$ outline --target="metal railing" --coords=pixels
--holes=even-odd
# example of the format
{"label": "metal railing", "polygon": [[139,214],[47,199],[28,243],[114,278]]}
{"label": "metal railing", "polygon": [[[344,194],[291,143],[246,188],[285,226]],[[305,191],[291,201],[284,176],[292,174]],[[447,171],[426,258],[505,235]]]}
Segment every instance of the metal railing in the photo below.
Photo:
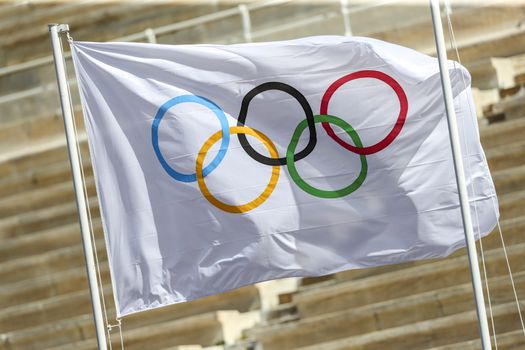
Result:
{"label": "metal railing", "polygon": [[[331,11],[317,15],[306,17],[280,25],[274,26],[256,31],[252,31],[251,16],[250,12],[270,7],[290,3],[294,0],[263,0],[251,3],[238,5],[238,6],[175,23],[154,28],[148,28],[136,33],[111,40],[124,42],[141,41],[152,43],[157,43],[159,36],[164,35],[237,16],[240,16],[242,23],[242,39],[246,42],[251,42],[260,38],[285,31],[309,25],[338,17],[342,17],[342,26],[346,35],[351,35],[352,31],[350,21],[350,14],[359,12],[393,3],[395,0],[376,1],[356,6],[350,7],[348,0],[340,0],[340,7],[338,11]],[[53,62],[52,56],[46,56],[10,66],[0,68],[0,78],[4,76],[49,65]],[[55,81],[51,83],[0,96],[0,104],[8,103],[45,93],[55,89]],[[71,52],[65,52],[65,59],[71,59]]]}
{"label": "metal railing", "polygon": [[[166,34],[197,26],[211,22],[224,19],[238,15],[242,15],[240,6],[228,9],[182,21],[173,24],[152,28],[148,28],[134,34],[116,38],[110,41],[119,41],[124,42],[139,41],[156,42],[156,37],[160,35]],[[53,62],[53,57],[51,55],[35,59],[25,62],[6,67],[0,68],[0,77],[10,74],[39,67]],[[291,2],[293,0],[264,0],[245,5],[246,11],[249,17],[249,11],[255,10]],[[65,58],[71,58],[70,53],[67,53]]]}

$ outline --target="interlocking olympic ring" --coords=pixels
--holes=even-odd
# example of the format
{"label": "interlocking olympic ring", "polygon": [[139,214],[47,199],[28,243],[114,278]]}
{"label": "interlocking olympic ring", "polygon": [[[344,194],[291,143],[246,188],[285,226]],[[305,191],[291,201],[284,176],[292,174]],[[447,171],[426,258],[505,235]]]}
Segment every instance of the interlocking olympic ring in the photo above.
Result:
{"label": "interlocking olympic ring", "polygon": [[[305,113],[310,135],[310,137],[307,145],[304,149],[294,156],[294,160],[297,161],[303,159],[313,151],[317,141],[315,126],[313,113],[309,104],[305,97],[299,91],[287,84],[276,82],[269,82],[260,85],[254,88],[246,94],[242,101],[241,108],[238,118],[238,126],[245,125],[249,104],[254,97],[258,94],[268,90],[279,90],[288,93],[298,101]],[[239,141],[244,150],[255,160],[266,165],[286,165],[287,161],[287,157],[279,158],[276,159],[267,157],[260,154],[251,147],[244,134],[238,134]]]}
{"label": "interlocking olympic ring", "polygon": [[169,100],[162,105],[157,112],[152,125],[152,141],[155,152],[159,161],[167,173],[175,179],[184,182],[196,182],[196,173],[190,174],[183,174],[173,169],[165,160],[161,152],[158,141],[158,131],[160,123],[166,112],[172,107],[178,104],[190,102],[200,104],[212,110],[219,120],[221,125],[222,133],[222,140],[220,150],[214,159],[203,171],[203,175],[205,176],[212,172],[217,167],[224,157],[228,148],[230,138],[228,121],[223,111],[213,102],[203,97],[192,95],[182,95]]}
{"label": "interlocking olympic ring", "polygon": [[[233,213],[240,213],[248,211],[257,207],[265,201],[272,193],[277,183],[279,176],[280,168],[277,164],[272,166],[272,174],[269,182],[263,193],[253,200],[243,205],[231,205],[223,203],[214,197],[209,191],[204,181],[203,166],[206,154],[216,141],[222,137],[222,132],[218,131],[209,138],[204,144],[199,152],[196,163],[196,171],[198,184],[203,195],[215,206],[225,211]],[[243,135],[247,134],[257,138],[263,143],[273,158],[274,159],[278,157],[278,152],[274,144],[267,136],[256,130],[245,126],[237,126],[229,128],[231,134]]]}
{"label": "interlocking olympic ring", "polygon": [[[368,167],[365,155],[360,155],[361,167],[360,173],[356,180],[350,185],[339,190],[328,191],[318,189],[308,184],[301,178],[296,169],[293,155],[300,137],[306,126],[305,121],[302,121],[295,130],[287,150],[287,167],[291,177],[298,186],[306,192],[312,195],[322,198],[337,198],[345,196],[353,192],[359,188],[364,181],[366,177]],[[357,147],[362,147],[361,141],[356,131],[345,121],[337,117],[329,115],[317,115],[314,117],[315,123],[322,123],[335,124],[344,130],[350,137]]]}
{"label": "interlocking olympic ring", "polygon": [[363,78],[374,78],[383,81],[393,89],[399,99],[400,109],[397,120],[393,128],[385,138],[373,145],[365,147],[357,146],[353,146],[347,143],[338,137],[328,123],[322,123],[323,127],[330,137],[340,145],[350,151],[358,154],[367,155],[379,152],[389,145],[397,136],[400,132],[405,122],[408,110],[408,103],[406,95],[404,91],[397,81],[388,75],[379,71],[371,70],[362,70],[344,76],[331,84],[323,96],[321,101],[320,114],[324,115],[328,113],[328,105],[331,98],[335,91],[342,85],[352,80]]}
{"label": "interlocking olympic ring", "polygon": [[[399,83],[390,76],[382,72],[373,70],[363,70],[345,75],[332,83],[322,97],[319,115],[314,115],[306,98],[296,89],[286,84],[278,82],[263,83],[249,91],[242,100],[237,126],[230,127],[222,109],[213,102],[201,96],[183,95],[170,99],[159,108],[152,123],[152,140],[154,152],[165,171],[176,180],[183,182],[196,182],[203,195],[211,204],[224,211],[232,213],[243,213],[258,207],[271,195],[277,184],[280,172],[280,166],[286,165],[291,178],[302,190],[311,195],[321,198],[338,198],[346,196],[354,192],[364,183],[368,169],[366,155],[377,153],[392,143],[402,130],[408,111],[408,102],[405,92]],[[328,114],[328,104],[335,91],[345,83],[359,78],[372,78],[380,80],[390,86],[396,94],[400,105],[400,110],[396,121],[391,131],[380,141],[370,146],[364,146],[356,130],[344,120]],[[170,108],[181,103],[197,103],[211,110],[219,120],[222,129],[214,134],[202,145],[197,157],[195,173],[185,174],[174,170],[163,157],[158,140],[158,130],[162,119]],[[203,179],[212,172],[223,159],[229,146],[230,134],[236,134],[242,147],[250,157],[262,164],[273,166],[270,179],[263,192],[254,200],[242,205],[227,204],[212,195]],[[321,123],[326,132],[333,140],[346,149],[360,156],[361,169],[356,179],[349,185],[340,189],[328,191],[313,187],[301,178],[296,168],[295,163],[309,155],[315,147],[317,140],[315,124]],[[298,101],[305,113],[305,119],[300,122],[294,132],[285,157],[279,158],[278,152],[274,144],[266,135],[252,128],[245,126],[249,104],[256,95],[269,90],[279,90],[287,93]],[[265,156],[257,152],[249,143],[246,134],[256,138],[266,147],[270,156]],[[204,167],[204,162],[207,152],[221,138],[220,149],[211,163]],[[295,153],[300,137],[307,127],[309,131],[309,141],[302,151]],[[334,124],[345,131],[354,144],[353,146],[336,135],[330,124]]]}

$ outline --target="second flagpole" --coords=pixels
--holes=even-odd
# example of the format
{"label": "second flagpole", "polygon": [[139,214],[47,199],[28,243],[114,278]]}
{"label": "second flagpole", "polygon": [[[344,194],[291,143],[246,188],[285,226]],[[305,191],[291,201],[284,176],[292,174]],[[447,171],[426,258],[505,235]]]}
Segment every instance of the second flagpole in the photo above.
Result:
{"label": "second flagpole", "polygon": [[475,240],[472,223],[468,193],[466,185],[462,155],[451,84],[449,74],[443,29],[441,21],[441,13],[439,5],[439,0],[430,0],[430,5],[434,32],[445,104],[451,145],[453,156],[455,172],[459,195],[462,219],[464,228],[472,282],[477,313],[479,329],[481,337],[482,350],[491,350],[491,343],[480,273]]}

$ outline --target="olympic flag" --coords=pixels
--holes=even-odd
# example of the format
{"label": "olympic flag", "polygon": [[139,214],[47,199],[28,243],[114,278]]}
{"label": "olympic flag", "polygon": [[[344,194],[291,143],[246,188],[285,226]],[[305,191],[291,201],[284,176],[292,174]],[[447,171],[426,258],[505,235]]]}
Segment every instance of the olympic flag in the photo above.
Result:
{"label": "olympic flag", "polygon": [[[119,316],[210,295],[264,280],[295,276],[309,276],[406,261],[445,256],[465,245],[437,60],[409,49],[371,39],[328,36],[280,42],[231,45],[188,45],[176,46],[129,43],[102,43],[72,42],[72,51],[84,110],[108,248],[113,283]],[[450,67],[475,231],[483,236],[492,230],[499,214],[494,187],[479,140],[468,71],[451,61]]]}

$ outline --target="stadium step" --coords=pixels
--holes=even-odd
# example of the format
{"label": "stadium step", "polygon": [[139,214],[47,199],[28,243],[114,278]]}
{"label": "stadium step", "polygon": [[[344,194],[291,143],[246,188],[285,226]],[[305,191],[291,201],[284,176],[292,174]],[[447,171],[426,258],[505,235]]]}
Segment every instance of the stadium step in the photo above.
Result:
{"label": "stadium step", "polygon": [[512,96],[510,96],[497,103],[493,105],[492,109],[494,114],[503,114],[506,120],[518,119],[522,117],[525,111],[524,102],[525,104],[525,91],[522,89]]}
{"label": "stadium step", "polygon": [[525,190],[519,190],[521,191],[516,191],[503,195],[499,197],[499,207],[501,216],[501,220],[519,217],[519,216],[524,214],[525,202]]}
{"label": "stadium step", "polygon": [[[514,331],[505,333],[500,333],[497,329],[497,338],[496,336],[498,350],[519,350],[525,348],[525,335],[523,330]],[[448,345],[436,347],[426,350],[482,350],[481,342],[478,337],[477,339],[469,340],[464,342]],[[495,349],[496,342],[492,336],[492,345]]]}
{"label": "stadium step", "polygon": [[[293,296],[293,301],[297,306],[301,319],[352,307],[375,303],[393,298],[399,298],[413,294],[445,288],[452,285],[465,283],[470,281],[468,258],[464,255],[452,258],[437,260],[430,264],[418,265],[389,273],[351,281],[338,283],[322,288],[317,288],[300,292]],[[504,252],[500,248],[485,252],[486,265],[489,277],[508,274]],[[525,256],[522,254],[525,248],[525,243],[508,246],[507,251],[511,265],[516,269],[524,268],[525,264]],[[519,271],[514,269],[514,273]]]}
{"label": "stadium step", "polygon": [[[0,219],[0,239],[12,241],[20,238],[24,241],[24,237],[45,230],[54,229],[58,229],[62,226],[74,223],[78,223],[78,213],[75,201],[66,202],[27,212],[21,213],[18,215]],[[88,199],[93,220],[99,218],[98,201],[96,197],[92,197]]]}
{"label": "stadium step", "polygon": [[[8,164],[7,160],[15,159],[15,164],[19,159],[31,157],[31,154],[43,152],[51,148],[64,147],[66,144],[63,119],[58,106],[55,102],[55,113],[50,113],[37,118],[23,118],[7,123],[1,123],[0,132],[0,148],[2,152],[0,159],[2,164]],[[83,129],[83,117],[79,106],[75,106],[75,121],[79,131]],[[0,167],[0,174],[5,175],[13,174],[17,169],[11,165],[9,168]],[[85,135],[80,131],[79,139],[85,139]],[[4,169],[10,170],[5,174]]]}
{"label": "stadium step", "polygon": [[512,192],[521,190],[524,188],[525,180],[525,164],[502,170],[492,172],[492,176],[496,187],[497,194],[500,195]]}
{"label": "stadium step", "polygon": [[[36,189],[28,193],[18,193],[14,195],[4,197],[0,199],[0,218],[4,218],[9,216],[16,215],[20,213],[42,208],[59,203],[70,202],[74,201],[74,190],[72,182],[64,182],[52,186]],[[89,196],[94,196],[96,192],[94,185],[94,180],[91,178],[86,178],[86,185]]]}
{"label": "stadium step", "polygon": [[488,160],[490,170],[501,170],[511,168],[521,164],[525,164],[525,139],[514,143],[510,143],[497,147],[493,147],[487,150],[486,151],[486,156]]}
{"label": "stadium step", "polygon": [[[43,299],[19,305],[14,305],[0,310],[0,329],[4,332],[8,332],[17,329],[21,329],[45,323],[51,323],[60,319],[72,317],[79,314],[87,314],[91,312],[91,304],[89,300],[89,291],[85,288],[76,292],[60,295],[46,299]],[[106,290],[104,295],[110,295],[110,290]]]}
{"label": "stadium step", "polygon": [[[25,280],[29,280],[39,276],[60,272],[74,267],[83,266],[84,260],[82,247],[79,239],[79,244],[38,254],[28,256],[7,261],[0,264],[0,278],[4,285],[8,283]],[[105,253],[104,240],[100,239],[96,241],[97,250],[100,257]],[[75,229],[78,230],[78,224]]]}
{"label": "stadium step", "polygon": [[[77,221],[67,225],[63,225],[35,233],[22,236],[10,240],[0,247],[0,262],[40,253],[69,246],[81,244],[80,230]],[[92,220],[94,232],[96,236],[100,236],[102,231],[102,226],[100,217]]]}
{"label": "stadium step", "polygon": [[0,350],[7,350],[18,349],[23,350],[40,350],[47,347],[55,346],[84,340],[85,336],[83,332],[84,325],[93,324],[93,315],[86,313],[73,318],[68,318],[55,322],[44,322],[38,326],[20,329],[0,334]]}
{"label": "stadium step", "polygon": [[[326,342],[299,348],[295,350],[368,350],[386,349],[393,350],[422,349],[452,344],[463,341],[466,337],[473,340],[478,334],[478,328],[476,311],[468,311],[462,313],[430,320],[409,324],[402,326]],[[503,304],[493,307],[494,320],[496,324],[500,325],[499,332],[504,333],[516,330],[519,326],[519,320],[517,315],[515,302]],[[521,307],[525,306],[522,302]]]}
{"label": "stadium step", "polygon": [[[87,274],[85,266],[81,266],[52,274],[47,274],[30,279],[4,285],[0,286],[0,315],[3,309],[15,305],[25,304],[38,301],[69,293],[85,290],[88,288],[87,281]],[[103,281],[109,280],[109,270],[107,262],[100,262],[100,269],[101,277]]]}
{"label": "stadium step", "polygon": [[[73,37],[78,40],[103,41],[113,40],[120,36],[142,32],[145,28],[156,27],[171,24],[198,16],[211,13],[225,7],[225,3],[221,0],[220,2],[187,4],[187,5],[174,7],[163,2],[150,4],[140,3],[134,3],[123,6],[113,3],[90,3],[86,5],[81,2],[72,4],[78,8],[87,7],[92,9],[80,9],[67,15],[58,14],[47,20],[40,19],[27,26],[14,30],[10,27],[10,32],[0,33],[3,48],[6,52],[5,60],[11,64],[23,60],[49,55],[49,41],[47,37],[47,22],[71,23]],[[230,32],[241,31],[237,21],[221,21],[215,23],[212,30],[197,27],[188,32],[183,30],[177,37],[180,43],[192,43],[197,40],[209,42],[211,38],[226,30]],[[31,22],[31,16],[26,20]],[[227,8],[232,7],[231,3]]]}
{"label": "stadium step", "polygon": [[[45,187],[64,182],[71,182],[72,180],[70,164],[68,158],[57,161],[52,159],[45,161],[42,160],[47,158],[47,154],[38,153],[35,158],[41,161],[34,161],[41,164],[35,164],[24,170],[9,170],[12,174],[2,176],[0,183],[0,195],[7,196],[26,191],[31,191],[41,187]],[[84,172],[86,177],[92,177],[91,163],[87,157],[88,153],[82,153],[86,155],[86,159],[83,159],[84,167]],[[60,146],[59,150],[67,155],[67,150],[64,146]],[[33,159],[27,161],[32,164]],[[8,163],[5,167],[12,167]],[[0,163],[0,167],[6,164]]]}
{"label": "stadium step", "polygon": [[[129,330],[124,327],[123,333],[124,339],[124,344],[126,349],[134,350],[153,349],[172,346],[197,343],[202,345],[209,346],[220,344],[231,344],[241,338],[243,330],[252,326],[260,320],[256,312],[251,312],[242,314],[236,311],[217,311],[193,316],[178,320],[169,321],[157,324],[148,325]],[[97,350],[96,340],[92,338],[84,341],[72,343],[57,347],[48,348],[48,350],[68,350],[73,348],[77,350]],[[118,337],[113,336],[112,339],[115,347],[120,346]],[[93,337],[94,333],[87,336]]]}
{"label": "stadium step", "polygon": [[[182,319],[199,314],[222,310],[233,309],[239,312],[248,312],[259,306],[259,297],[257,289],[253,286],[249,286],[218,295],[208,297],[185,303],[173,305],[127,316],[122,320],[124,329],[135,329],[145,324],[156,324],[177,319]],[[90,313],[78,313],[69,317],[62,317],[54,321],[33,324],[32,326],[16,329],[1,335],[14,349],[35,350],[88,339],[94,336],[93,319]],[[115,315],[114,310],[108,309],[108,315]],[[112,305],[112,300],[106,296],[106,302]],[[89,305],[89,297],[86,292],[85,300]],[[34,344],[35,339],[39,339],[38,344]]]}
{"label": "stadium step", "polygon": [[480,126],[481,138],[481,142],[484,149],[487,150],[500,146],[504,147],[510,144],[523,141],[523,136],[525,133],[525,118],[520,118],[514,120],[497,123],[487,126]]}
{"label": "stadium step", "polygon": [[[7,307],[0,310],[0,329],[6,333],[47,323],[52,324],[78,315],[91,313],[91,302],[85,279],[79,289],[72,292],[53,296],[49,298]],[[259,292],[255,286],[249,286],[214,296],[198,299],[194,301],[175,305],[136,315],[126,316],[127,323],[139,322],[153,321],[155,319],[173,319],[208,311],[218,310],[219,308],[236,309],[242,311],[247,311],[259,306]],[[105,299],[109,306],[113,304],[112,292],[109,285],[104,288]]]}
{"label": "stadium step", "polygon": [[[25,143],[19,140],[24,147],[11,151],[3,149],[0,158],[3,178],[15,177],[25,173],[33,171],[38,168],[49,165],[68,162],[68,154],[66,146],[65,134],[62,126],[61,130],[54,130],[54,133],[50,135],[41,142]],[[86,140],[83,131],[79,136],[79,144],[83,153],[88,151]],[[24,125],[26,128],[30,125]]]}
{"label": "stadium step", "polygon": [[[14,196],[21,193],[25,193],[67,182],[72,183],[71,169],[69,163],[64,162],[60,163],[36,167],[24,173],[17,174],[10,177],[4,177],[0,182],[0,193],[3,197]],[[92,177],[92,169],[89,167],[85,167],[84,172],[86,177]]]}
{"label": "stadium step", "polygon": [[[379,303],[351,308],[345,310],[303,319],[297,322],[293,322],[252,329],[247,334],[262,343],[265,350],[291,349],[297,347],[310,345],[327,341],[386,329],[474,310],[474,303],[472,293],[472,284],[469,282],[437,290],[411,295],[397,299],[393,298]],[[508,303],[514,300],[509,276],[500,276],[489,280],[491,299],[498,301],[492,305]],[[516,289],[525,289],[525,270],[515,275]]]}
{"label": "stadium step", "polygon": [[515,75],[522,73],[520,69],[516,69],[523,60],[523,55],[518,55],[510,58],[491,57],[489,58],[483,58],[469,64],[468,67],[469,72],[472,78],[472,85],[481,90],[492,90],[512,88],[515,84]]}

